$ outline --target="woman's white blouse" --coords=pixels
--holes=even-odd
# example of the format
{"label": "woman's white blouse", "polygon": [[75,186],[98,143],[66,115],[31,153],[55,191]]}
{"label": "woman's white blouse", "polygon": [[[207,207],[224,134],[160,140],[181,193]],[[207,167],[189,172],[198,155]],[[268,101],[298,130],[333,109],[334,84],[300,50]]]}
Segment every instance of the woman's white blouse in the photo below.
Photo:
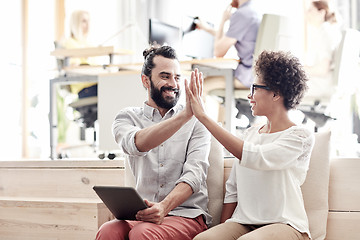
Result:
{"label": "woman's white blouse", "polygon": [[237,222],[243,224],[256,224],[283,223],[288,224],[301,232],[306,232],[310,236],[308,220],[305,210],[302,194],[300,186],[304,183],[309,165],[310,157],[314,142],[314,135],[308,130],[302,127],[294,126],[286,130],[275,133],[259,133],[260,127],[251,127],[245,132],[243,137],[244,143],[243,152],[241,161],[235,160],[228,180],[226,183],[226,192],[224,203],[230,203],[237,202],[237,206],[232,216],[228,221]]}

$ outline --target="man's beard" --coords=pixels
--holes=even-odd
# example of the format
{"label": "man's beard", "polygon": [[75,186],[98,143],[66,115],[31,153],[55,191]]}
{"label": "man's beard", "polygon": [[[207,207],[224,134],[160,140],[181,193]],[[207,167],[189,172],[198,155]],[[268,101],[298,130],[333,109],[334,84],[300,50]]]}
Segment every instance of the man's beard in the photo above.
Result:
{"label": "man's beard", "polygon": [[[151,97],[158,107],[169,110],[170,109],[176,105],[178,101],[180,93],[179,89],[170,87],[164,87],[164,86],[159,89],[158,89],[154,86],[152,81],[150,77],[150,83],[151,87],[150,94]],[[164,98],[162,94],[162,93],[167,90],[174,90],[175,92],[175,97],[170,97],[168,96]]]}

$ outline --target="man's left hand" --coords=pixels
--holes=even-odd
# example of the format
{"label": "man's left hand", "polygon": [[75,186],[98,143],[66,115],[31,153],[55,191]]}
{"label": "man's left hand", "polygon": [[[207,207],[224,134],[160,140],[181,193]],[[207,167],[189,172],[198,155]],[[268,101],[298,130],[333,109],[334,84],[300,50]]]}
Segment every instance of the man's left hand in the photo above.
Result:
{"label": "man's left hand", "polygon": [[145,202],[149,207],[149,208],[142,210],[138,211],[137,215],[136,213],[136,218],[138,221],[142,221],[151,222],[159,225],[160,224],[163,222],[164,218],[167,214],[165,211],[165,210],[160,203],[151,202],[147,200],[145,200]]}

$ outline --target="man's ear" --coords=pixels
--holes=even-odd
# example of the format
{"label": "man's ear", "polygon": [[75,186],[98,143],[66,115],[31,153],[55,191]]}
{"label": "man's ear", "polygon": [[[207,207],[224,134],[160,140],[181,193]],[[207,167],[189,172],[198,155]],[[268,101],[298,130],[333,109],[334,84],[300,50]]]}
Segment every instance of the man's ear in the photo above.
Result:
{"label": "man's ear", "polygon": [[148,89],[150,88],[150,81],[149,77],[143,74],[141,76],[142,83],[145,88]]}

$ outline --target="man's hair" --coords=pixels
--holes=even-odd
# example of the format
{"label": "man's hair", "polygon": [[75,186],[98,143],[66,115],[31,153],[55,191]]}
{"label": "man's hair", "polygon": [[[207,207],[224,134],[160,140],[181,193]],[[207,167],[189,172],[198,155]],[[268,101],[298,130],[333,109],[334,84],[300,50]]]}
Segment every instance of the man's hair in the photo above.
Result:
{"label": "man's hair", "polygon": [[276,51],[263,51],[259,56],[255,64],[255,72],[257,76],[267,86],[273,91],[280,95],[284,97],[284,105],[287,110],[295,108],[300,102],[304,94],[307,89],[307,84],[308,78],[298,58],[292,55],[288,52]]}
{"label": "man's hair", "polygon": [[177,59],[177,56],[175,51],[172,47],[168,46],[152,46],[149,48],[144,50],[143,53],[144,58],[144,62],[142,70],[142,74],[147,75],[145,76],[151,77],[152,70],[155,66],[154,62],[153,60],[155,56],[160,56],[171,59]]}

